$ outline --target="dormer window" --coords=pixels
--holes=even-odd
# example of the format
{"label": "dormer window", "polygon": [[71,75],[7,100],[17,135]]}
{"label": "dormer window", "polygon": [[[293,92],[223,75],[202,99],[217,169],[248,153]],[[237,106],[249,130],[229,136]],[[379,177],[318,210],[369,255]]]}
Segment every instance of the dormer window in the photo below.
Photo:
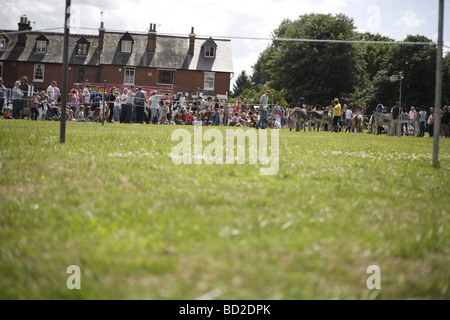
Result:
{"label": "dormer window", "polygon": [[130,34],[128,32],[124,34],[120,40],[120,52],[123,53],[131,53],[134,42],[134,41]]}
{"label": "dormer window", "polygon": [[80,55],[86,56],[88,51],[88,45],[86,44],[78,44],[77,50],[77,54]]}
{"label": "dormer window", "polygon": [[76,54],[82,56],[87,56],[90,44],[84,37],[77,41],[76,48]]}
{"label": "dormer window", "polygon": [[47,48],[49,41],[43,34],[36,39],[35,52],[37,54],[46,54],[47,52]]}
{"label": "dormer window", "polygon": [[217,48],[217,44],[215,42],[212,38],[209,38],[202,46],[202,48],[204,55],[205,58],[215,58]]}
{"label": "dormer window", "polygon": [[132,49],[132,42],[127,40],[123,40],[122,43],[122,51],[120,52],[127,53],[131,53]]}
{"label": "dormer window", "polygon": [[40,54],[44,54],[46,53],[47,43],[46,41],[37,41],[36,44],[36,53]]}
{"label": "dormer window", "polygon": [[215,48],[213,47],[205,47],[205,57],[210,58],[214,58],[215,56]]}
{"label": "dormer window", "polygon": [[5,51],[6,49],[6,39],[4,38],[0,38],[0,51]]}

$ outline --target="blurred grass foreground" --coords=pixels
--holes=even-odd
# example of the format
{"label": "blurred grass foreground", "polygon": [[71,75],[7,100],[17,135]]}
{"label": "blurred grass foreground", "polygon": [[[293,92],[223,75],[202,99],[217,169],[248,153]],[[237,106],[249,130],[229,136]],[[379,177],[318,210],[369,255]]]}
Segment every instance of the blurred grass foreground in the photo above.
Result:
{"label": "blurred grass foreground", "polygon": [[[279,131],[279,171],[275,176],[260,175],[261,164],[227,165],[175,165],[169,154],[178,142],[171,140],[173,131],[179,127],[81,123],[68,123],[66,144],[59,144],[59,122],[0,121],[0,299],[220,299],[242,300],[366,299],[449,299],[450,265],[449,199],[450,185],[450,139],[440,139],[440,168],[431,165],[433,143],[431,138],[373,136],[368,134],[296,132]],[[79,266],[81,290],[70,290],[67,285],[69,266]],[[379,266],[381,290],[367,287],[370,266]]]}

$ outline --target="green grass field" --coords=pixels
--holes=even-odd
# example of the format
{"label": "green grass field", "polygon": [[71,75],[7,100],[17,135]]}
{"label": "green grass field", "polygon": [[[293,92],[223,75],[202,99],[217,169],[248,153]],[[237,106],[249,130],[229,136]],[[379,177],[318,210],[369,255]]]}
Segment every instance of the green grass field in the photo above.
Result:
{"label": "green grass field", "polygon": [[[374,299],[450,299],[450,267],[449,197],[450,187],[450,139],[440,139],[440,169],[431,165],[432,139],[348,134],[280,132],[280,169],[276,176],[260,176],[260,165],[174,165],[169,155],[176,142],[171,142],[172,126],[67,123],[67,144],[59,145],[59,122],[0,121],[0,299],[229,299],[233,300]],[[366,287],[367,267],[378,265],[381,271],[381,290],[373,292]],[[77,264],[81,270],[81,290],[68,290],[66,268]]]}

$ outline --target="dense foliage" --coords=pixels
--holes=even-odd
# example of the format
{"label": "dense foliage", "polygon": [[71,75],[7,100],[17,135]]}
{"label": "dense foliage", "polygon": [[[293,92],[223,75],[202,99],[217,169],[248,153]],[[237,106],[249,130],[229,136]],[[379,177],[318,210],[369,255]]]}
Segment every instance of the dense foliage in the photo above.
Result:
{"label": "dense foliage", "polygon": [[[430,39],[419,35],[407,37],[404,42],[430,43],[430,45],[406,45],[377,43],[367,44],[284,41],[275,40],[280,38],[291,39],[357,40],[384,42],[394,42],[394,40],[378,34],[364,33],[357,32],[353,19],[342,14],[334,15],[310,14],[299,17],[296,21],[285,19],[273,33],[274,42],[262,52],[254,65],[251,80],[246,82],[247,86],[241,91],[235,93],[242,93],[251,82],[257,92],[263,86],[286,92],[285,98],[288,103],[296,103],[300,97],[305,97],[309,105],[328,105],[333,98],[339,98],[347,104],[361,106],[371,112],[379,102],[390,107],[400,98],[400,82],[390,82],[390,76],[403,72],[404,76],[402,83],[402,107],[424,105],[428,107],[434,104],[436,69],[436,48]],[[443,104],[450,101],[450,59],[448,55],[444,60],[444,75]]]}

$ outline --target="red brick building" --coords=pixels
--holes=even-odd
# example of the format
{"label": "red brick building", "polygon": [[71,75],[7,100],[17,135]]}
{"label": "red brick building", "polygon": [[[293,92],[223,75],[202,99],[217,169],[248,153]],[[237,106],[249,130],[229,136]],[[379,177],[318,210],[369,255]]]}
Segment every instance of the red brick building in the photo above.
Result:
{"label": "red brick building", "polygon": [[[193,94],[198,91],[209,91],[224,98],[230,91],[230,81],[233,68],[231,44],[229,40],[196,37],[193,27],[189,36],[157,35],[156,25],[152,24],[148,33],[110,32],[105,29],[103,23],[97,35],[89,35],[71,34],[69,41],[69,69],[68,88],[74,83],[91,82],[102,83],[106,80],[108,84],[125,85],[137,85],[153,87],[170,88],[175,92],[183,92]],[[47,88],[53,80],[61,85],[64,33],[38,32],[33,31],[27,18],[23,16],[18,24],[18,30],[0,30],[0,75],[7,86],[12,87],[15,81],[26,75],[38,91]]]}

